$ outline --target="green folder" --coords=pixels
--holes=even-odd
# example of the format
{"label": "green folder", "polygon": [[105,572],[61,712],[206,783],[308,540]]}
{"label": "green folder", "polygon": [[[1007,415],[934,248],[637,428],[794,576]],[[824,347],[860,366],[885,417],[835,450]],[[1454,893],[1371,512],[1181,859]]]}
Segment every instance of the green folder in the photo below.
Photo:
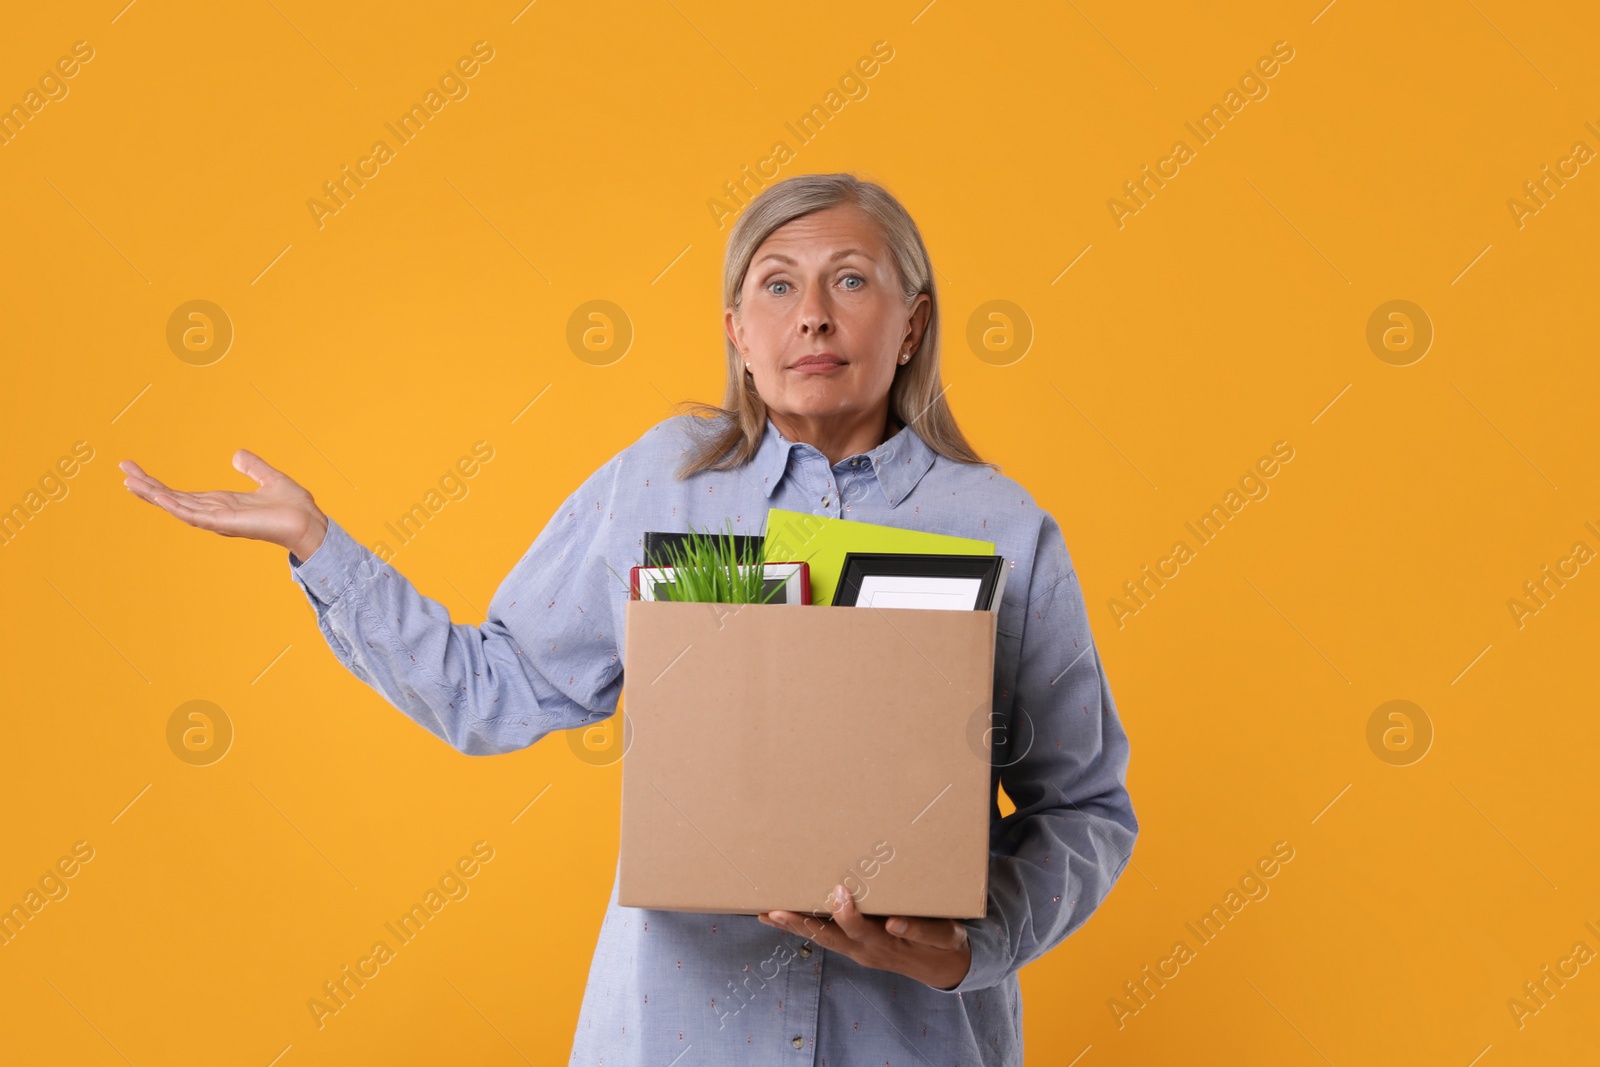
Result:
{"label": "green folder", "polygon": [[766,559],[773,562],[803,561],[808,563],[812,605],[830,605],[848,552],[994,555],[996,546],[990,542],[773,508],[768,511],[765,538]]}

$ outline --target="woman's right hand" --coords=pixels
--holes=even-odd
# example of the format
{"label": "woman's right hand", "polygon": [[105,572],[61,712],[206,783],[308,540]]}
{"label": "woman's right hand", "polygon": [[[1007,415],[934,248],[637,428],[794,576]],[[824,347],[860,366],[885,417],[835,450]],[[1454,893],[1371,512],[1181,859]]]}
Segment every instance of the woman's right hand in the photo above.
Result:
{"label": "woman's right hand", "polygon": [[215,491],[193,493],[170,489],[143,471],[134,461],[124,460],[117,466],[128,476],[123,484],[134,494],[192,526],[229,536],[261,540],[287,549],[303,562],[321,546],[329,521],[307,490],[248,450],[240,449],[233,457],[233,467],[257,482],[258,490],[247,493]]}

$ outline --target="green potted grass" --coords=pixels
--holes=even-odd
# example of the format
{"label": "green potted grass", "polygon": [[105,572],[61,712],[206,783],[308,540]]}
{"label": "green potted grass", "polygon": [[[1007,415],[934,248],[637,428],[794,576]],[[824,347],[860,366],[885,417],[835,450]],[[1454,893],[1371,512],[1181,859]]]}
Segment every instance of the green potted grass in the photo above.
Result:
{"label": "green potted grass", "polygon": [[770,590],[763,591],[767,544],[762,540],[754,559],[747,553],[739,559],[730,518],[723,534],[688,532],[682,545],[670,544],[665,549],[666,562],[660,565],[673,568],[672,582],[657,582],[655,589],[656,600],[686,602],[765,603],[783,588],[776,582]]}

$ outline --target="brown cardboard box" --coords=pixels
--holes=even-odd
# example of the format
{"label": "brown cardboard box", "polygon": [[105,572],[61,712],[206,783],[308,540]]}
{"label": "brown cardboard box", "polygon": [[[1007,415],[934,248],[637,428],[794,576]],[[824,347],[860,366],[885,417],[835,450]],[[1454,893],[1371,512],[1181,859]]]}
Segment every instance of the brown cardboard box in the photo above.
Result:
{"label": "brown cardboard box", "polygon": [[990,735],[997,616],[992,611],[631,601],[625,605],[624,749],[618,904],[640,908],[746,914],[777,909],[824,914],[834,884],[846,884],[864,914],[970,918],[986,914],[991,776]]}

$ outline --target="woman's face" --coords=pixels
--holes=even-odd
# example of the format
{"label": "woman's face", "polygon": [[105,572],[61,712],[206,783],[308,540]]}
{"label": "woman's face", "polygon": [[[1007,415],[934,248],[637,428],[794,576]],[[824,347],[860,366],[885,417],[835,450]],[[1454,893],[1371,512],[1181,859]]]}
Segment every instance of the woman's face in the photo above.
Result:
{"label": "woman's face", "polygon": [[[798,218],[775,230],[757,249],[743,283],[740,310],[728,309],[724,323],[770,413],[803,427],[847,426],[887,417],[888,392],[901,357],[917,349],[932,305],[925,293],[908,306],[901,295],[898,275],[888,247],[872,217],[853,205],[840,205]],[[823,362],[802,362],[821,355]]]}

